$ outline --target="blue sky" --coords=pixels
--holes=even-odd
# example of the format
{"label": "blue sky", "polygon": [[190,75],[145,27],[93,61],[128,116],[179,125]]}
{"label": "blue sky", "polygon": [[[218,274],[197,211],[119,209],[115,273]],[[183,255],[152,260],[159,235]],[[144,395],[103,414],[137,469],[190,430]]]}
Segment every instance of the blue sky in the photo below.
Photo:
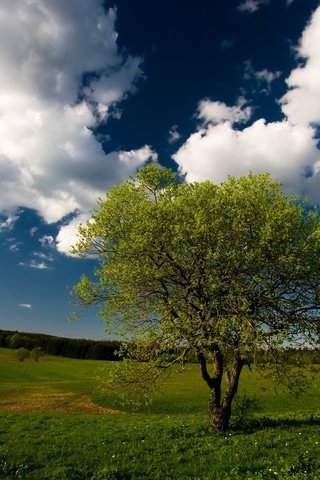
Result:
{"label": "blue sky", "polygon": [[286,190],[309,196],[312,203],[320,202],[320,152],[319,147],[320,97],[320,11],[319,0],[172,0],[153,1],[145,0],[67,0],[13,0],[0,3],[0,192],[0,328],[47,333],[75,337],[104,338],[103,325],[93,310],[84,312],[83,317],[72,322],[66,320],[72,310],[67,293],[81,274],[93,272],[94,261],[70,257],[69,248],[74,242],[77,225],[88,218],[97,198],[113,185],[123,181],[151,158],[158,157],[161,163],[180,171],[187,181],[212,180],[220,183],[228,176],[267,171],[282,182]]}

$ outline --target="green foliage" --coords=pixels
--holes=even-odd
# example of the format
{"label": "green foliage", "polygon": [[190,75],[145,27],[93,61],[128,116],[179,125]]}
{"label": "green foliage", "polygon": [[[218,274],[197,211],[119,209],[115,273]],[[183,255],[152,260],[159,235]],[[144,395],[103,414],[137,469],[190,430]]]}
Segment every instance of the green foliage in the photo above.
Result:
{"label": "green foliage", "polygon": [[7,347],[6,335],[5,337],[5,335],[1,333],[1,330],[0,332],[0,347]]}
{"label": "green foliage", "polygon": [[24,339],[26,338],[19,333],[17,331],[16,333],[9,337],[9,343],[10,347],[16,349],[24,346]]}
{"label": "green foliage", "polygon": [[30,355],[32,359],[38,362],[40,358],[44,355],[44,353],[41,349],[41,347],[37,347],[33,348]]}
{"label": "green foliage", "polygon": [[[126,355],[132,359],[150,362],[163,371],[192,350],[201,365],[202,375],[210,390],[210,403],[212,411],[230,413],[230,406],[236,393],[242,368],[248,363],[253,352],[262,350],[273,356],[276,364],[279,348],[295,344],[319,344],[320,280],[320,227],[318,210],[308,210],[304,201],[294,197],[288,197],[268,174],[252,175],[236,179],[231,177],[219,186],[209,181],[192,184],[178,183],[171,171],[154,163],[141,170],[135,178],[113,188],[100,200],[91,220],[79,229],[79,240],[72,252],[81,256],[96,255],[100,261],[95,274],[98,280],[92,281],[83,276],[73,292],[82,306],[97,304],[109,332],[130,338]],[[221,395],[222,375],[226,377],[225,392]],[[275,374],[281,373],[281,369],[274,369]],[[288,378],[287,371],[281,382]]]}
{"label": "green foliage", "polygon": [[237,429],[247,427],[249,420],[251,420],[257,412],[261,411],[261,408],[257,396],[249,396],[245,393],[241,395],[238,395],[235,401],[232,418],[232,422],[233,428]]}
{"label": "green foliage", "polygon": [[26,359],[30,357],[30,351],[23,347],[16,349],[16,356],[19,361],[22,362]]}

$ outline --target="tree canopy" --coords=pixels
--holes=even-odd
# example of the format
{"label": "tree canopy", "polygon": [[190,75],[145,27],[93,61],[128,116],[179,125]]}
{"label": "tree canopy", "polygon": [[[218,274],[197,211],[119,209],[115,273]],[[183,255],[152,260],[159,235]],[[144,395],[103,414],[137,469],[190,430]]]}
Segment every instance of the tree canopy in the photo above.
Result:
{"label": "tree canopy", "polygon": [[[104,199],[100,199],[90,221],[79,229],[79,240],[72,253],[82,256],[97,255],[99,263],[94,282],[83,276],[73,291],[82,305],[99,304],[101,314],[109,331],[130,338],[131,357],[143,353],[144,358],[162,367],[177,361],[187,350],[192,350],[198,359],[202,376],[209,388],[210,425],[212,430],[225,430],[229,424],[232,402],[237,390],[241,371],[253,352],[261,349],[274,355],[281,348],[298,344],[318,345],[320,300],[320,227],[318,210],[308,208],[304,200],[284,193],[280,185],[267,174],[250,175],[236,179],[232,177],[219,185],[209,181],[190,183],[179,182],[172,171],[154,163],[141,169],[135,177],[108,191]],[[223,376],[227,382],[222,389]]]}

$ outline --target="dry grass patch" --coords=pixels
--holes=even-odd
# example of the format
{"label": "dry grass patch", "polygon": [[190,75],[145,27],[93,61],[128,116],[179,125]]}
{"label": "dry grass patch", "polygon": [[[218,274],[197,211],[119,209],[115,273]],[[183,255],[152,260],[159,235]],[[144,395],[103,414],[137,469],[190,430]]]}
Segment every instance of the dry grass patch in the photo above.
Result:
{"label": "dry grass patch", "polygon": [[7,397],[4,399],[0,400],[0,411],[10,413],[66,413],[99,414],[118,414],[123,412],[113,409],[102,407],[93,403],[88,395],[79,395],[71,392],[65,393],[61,392],[49,393],[38,393],[31,393],[27,396],[18,395]]}

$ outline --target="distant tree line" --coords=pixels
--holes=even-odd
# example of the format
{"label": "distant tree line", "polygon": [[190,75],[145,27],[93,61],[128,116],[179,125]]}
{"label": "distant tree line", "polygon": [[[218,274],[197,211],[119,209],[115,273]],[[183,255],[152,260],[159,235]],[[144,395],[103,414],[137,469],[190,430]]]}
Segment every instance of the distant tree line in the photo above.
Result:
{"label": "distant tree line", "polygon": [[[271,354],[261,349],[255,352],[254,354],[250,353],[248,355],[248,365],[255,365],[259,367],[266,367],[274,363],[278,363],[296,366],[320,365],[320,350],[312,348],[291,348],[286,348],[280,349],[275,349]],[[185,359],[186,363],[197,363],[197,359],[193,352],[188,352]]]}
{"label": "distant tree line", "polygon": [[114,340],[105,340],[99,341],[84,339],[74,339],[35,333],[29,333],[13,331],[0,330],[0,347],[12,348],[15,349],[24,348],[31,351],[38,347],[46,354],[61,356],[80,359],[105,360],[120,360],[116,353],[122,343]]}
{"label": "distant tree line", "polygon": [[[35,333],[27,333],[15,331],[6,331],[0,329],[0,347],[11,348],[15,349],[24,348],[31,352],[35,349],[40,348],[42,353],[80,359],[105,360],[111,360],[115,361],[120,360],[116,353],[121,345],[121,341],[111,340],[105,340],[99,341],[84,339],[75,339]],[[277,360],[285,364],[294,365],[305,365],[320,364],[320,350],[309,349],[286,348],[277,351]],[[262,350],[249,355],[249,363],[259,366],[268,366],[275,360]],[[197,363],[197,359],[193,352],[189,352],[183,360],[187,363]]]}

